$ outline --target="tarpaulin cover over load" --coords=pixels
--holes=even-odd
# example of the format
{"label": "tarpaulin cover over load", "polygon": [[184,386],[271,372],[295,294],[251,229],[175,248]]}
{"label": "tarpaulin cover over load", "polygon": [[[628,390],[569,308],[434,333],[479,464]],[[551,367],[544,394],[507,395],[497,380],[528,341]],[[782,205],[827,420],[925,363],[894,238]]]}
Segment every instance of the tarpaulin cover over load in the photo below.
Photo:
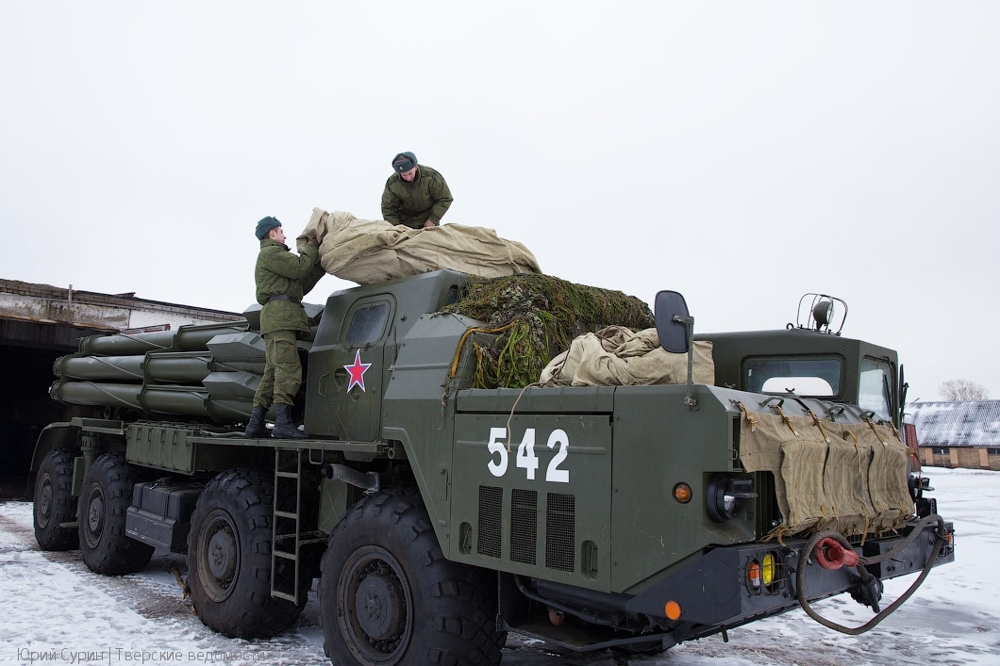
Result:
{"label": "tarpaulin cover over load", "polygon": [[[593,333],[588,333],[574,339],[569,349],[552,359],[541,374],[540,381],[543,385],[561,385],[584,386],[618,385],[682,384],[687,382],[688,354],[669,353],[661,347],[656,329],[650,328],[635,332],[623,326],[611,326]],[[693,383],[713,385],[715,380],[711,341],[698,341],[694,344]]]}
{"label": "tarpaulin cover over load", "polygon": [[302,250],[310,237],[320,241],[319,262],[328,274],[363,285],[417,275],[440,269],[450,269],[484,277],[500,277],[523,273],[541,273],[534,255],[520,243],[500,238],[493,229],[452,224],[416,230],[402,225],[393,225],[383,220],[362,220],[346,212],[328,212],[316,207],[309,222],[297,239],[298,251]]}
{"label": "tarpaulin cover over load", "polygon": [[830,528],[847,536],[879,535],[902,527],[914,511],[907,484],[907,449],[893,428],[870,421],[852,424],[802,416],[744,411],[740,435],[740,461],[748,472],[767,471],[774,475],[776,498],[784,521],[770,533],[778,538],[809,534]]}

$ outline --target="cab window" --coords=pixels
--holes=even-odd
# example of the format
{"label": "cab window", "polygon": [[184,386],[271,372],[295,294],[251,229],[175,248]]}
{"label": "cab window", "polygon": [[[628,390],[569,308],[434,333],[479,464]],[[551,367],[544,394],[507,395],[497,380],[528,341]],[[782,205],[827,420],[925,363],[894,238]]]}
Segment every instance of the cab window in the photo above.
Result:
{"label": "cab window", "polygon": [[868,358],[863,358],[861,366],[858,406],[867,411],[873,412],[880,420],[891,420],[891,388],[893,384],[891,367],[884,361]]}
{"label": "cab window", "polygon": [[383,302],[373,304],[356,309],[352,315],[346,335],[346,342],[349,347],[358,347],[378,341],[383,334],[389,316],[389,305]]}

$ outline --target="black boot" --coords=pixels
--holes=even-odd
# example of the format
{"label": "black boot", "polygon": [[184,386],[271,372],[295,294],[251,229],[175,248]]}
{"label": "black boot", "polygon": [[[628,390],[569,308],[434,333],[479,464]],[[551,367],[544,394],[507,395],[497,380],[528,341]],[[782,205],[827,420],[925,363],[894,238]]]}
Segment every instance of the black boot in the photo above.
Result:
{"label": "black boot", "polygon": [[270,431],[266,428],[265,419],[267,409],[263,407],[255,406],[252,411],[250,419],[247,424],[245,434],[245,438],[265,438],[270,436]]}
{"label": "black boot", "polygon": [[276,415],[276,422],[271,434],[272,438],[287,439],[303,439],[307,437],[306,433],[299,431],[292,418],[290,405],[276,404],[274,407]]}

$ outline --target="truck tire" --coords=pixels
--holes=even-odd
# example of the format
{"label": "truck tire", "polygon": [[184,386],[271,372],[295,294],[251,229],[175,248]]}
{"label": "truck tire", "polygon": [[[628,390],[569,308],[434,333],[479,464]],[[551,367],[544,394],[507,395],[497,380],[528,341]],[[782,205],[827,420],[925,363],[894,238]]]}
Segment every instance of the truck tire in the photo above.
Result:
{"label": "truck tire", "polygon": [[[309,579],[303,576],[299,588],[299,604],[271,596],[271,553],[273,510],[273,479],[256,470],[236,469],[221,473],[210,482],[200,496],[191,520],[188,544],[188,584],[194,607],[203,623],[215,631],[232,638],[269,638],[288,629],[295,624],[306,602]],[[292,562],[279,561],[278,575],[295,570]]]}
{"label": "truck tire", "polygon": [[322,562],[320,597],[325,653],[334,665],[360,664],[365,666],[424,665],[474,666],[499,664],[507,633],[497,629],[496,575],[485,570],[448,561],[444,557],[427,514],[415,490],[396,490],[368,496],[352,507],[331,534]]}
{"label": "truck tire", "polygon": [[149,563],[154,551],[154,547],[128,537],[125,532],[126,514],[131,502],[134,486],[140,479],[140,469],[128,464],[120,454],[105,453],[98,457],[87,470],[84,477],[78,526],[80,547],[83,561],[94,572],[105,575],[123,575],[141,571]]}
{"label": "truck tire", "polygon": [[39,466],[33,491],[33,518],[35,538],[43,551],[63,551],[75,549],[79,546],[79,533],[76,527],[61,527],[61,523],[76,522],[78,498],[72,494],[73,460],[79,453],[68,449],[54,449],[47,453]]}

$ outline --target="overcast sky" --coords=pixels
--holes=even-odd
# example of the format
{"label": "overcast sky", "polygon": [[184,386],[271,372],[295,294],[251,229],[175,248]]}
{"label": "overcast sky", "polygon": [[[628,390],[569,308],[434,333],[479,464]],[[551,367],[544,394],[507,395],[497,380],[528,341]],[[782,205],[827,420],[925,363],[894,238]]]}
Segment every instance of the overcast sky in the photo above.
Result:
{"label": "overcast sky", "polygon": [[[684,292],[699,332],[780,327],[795,321],[796,305],[806,291],[838,295],[850,306],[843,333],[899,350],[914,399],[939,400],[939,384],[950,379],[976,380],[1000,400],[997,221],[1000,204],[1000,2],[433,2],[0,2],[0,215],[7,240],[0,277],[235,311],[253,303],[254,224],[261,216],[276,215],[292,237],[304,227],[314,207],[379,220],[381,192],[394,154],[408,149],[445,176],[456,199],[443,221],[487,227],[530,248],[547,274],[575,282],[617,289],[651,302],[659,288]],[[329,276],[306,299],[315,302],[351,284]]]}

